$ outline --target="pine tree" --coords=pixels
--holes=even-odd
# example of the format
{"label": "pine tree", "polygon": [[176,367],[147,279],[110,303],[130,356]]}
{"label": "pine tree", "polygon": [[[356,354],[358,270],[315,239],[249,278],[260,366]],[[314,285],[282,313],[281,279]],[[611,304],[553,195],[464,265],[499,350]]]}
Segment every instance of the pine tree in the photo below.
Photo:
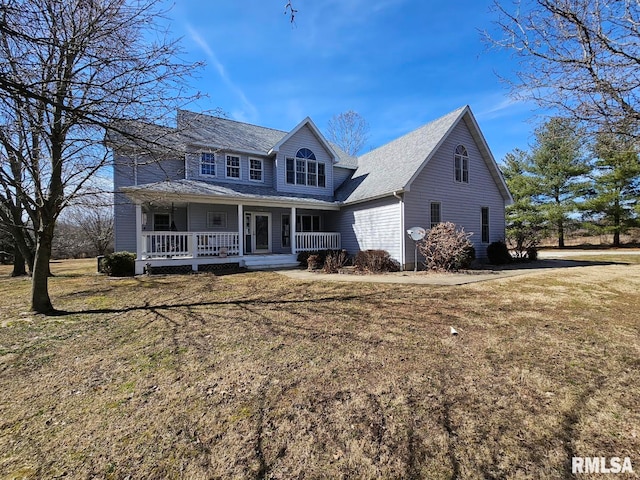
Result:
{"label": "pine tree", "polygon": [[507,153],[503,160],[502,171],[506,182],[514,201],[506,207],[506,229],[507,239],[510,245],[514,250],[517,257],[523,258],[531,248],[536,248],[546,230],[546,222],[540,206],[534,202],[535,186],[535,178],[531,175],[532,165],[531,154],[516,148],[513,152]]}
{"label": "pine tree", "polygon": [[638,195],[640,195],[640,165],[638,148],[630,136],[619,134],[601,133],[597,138],[593,151],[596,157],[592,188],[583,207],[590,217],[595,219],[602,232],[613,234],[613,246],[620,247],[620,235],[636,223],[638,216]]}
{"label": "pine tree", "polygon": [[535,131],[535,141],[531,157],[531,164],[528,169],[533,178],[531,184],[535,187],[531,194],[534,200],[541,208],[550,225],[556,232],[559,247],[565,247],[565,230],[569,215],[577,210],[580,199],[587,193],[589,185],[587,177],[591,170],[591,165],[585,157],[582,136],[575,122],[567,118],[554,117]]}

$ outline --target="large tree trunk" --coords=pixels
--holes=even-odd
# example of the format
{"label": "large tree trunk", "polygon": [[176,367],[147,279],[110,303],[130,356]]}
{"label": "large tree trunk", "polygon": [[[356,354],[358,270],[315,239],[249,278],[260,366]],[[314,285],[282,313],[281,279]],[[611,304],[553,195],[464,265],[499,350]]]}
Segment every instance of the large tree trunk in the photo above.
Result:
{"label": "large tree trunk", "polygon": [[12,277],[23,276],[27,275],[27,273],[24,256],[21,253],[17,246],[14,250],[14,255],[13,270],[11,274]]}
{"label": "large tree trunk", "polygon": [[621,223],[620,206],[619,201],[620,200],[616,199],[614,204],[615,208],[613,218],[614,227],[613,244],[614,247],[620,247],[620,241]]}
{"label": "large tree trunk", "polygon": [[615,230],[613,236],[613,246],[616,247],[620,247],[620,232],[619,230]]}
{"label": "large tree trunk", "polygon": [[50,262],[53,234],[53,223],[37,232],[37,243],[32,280],[31,303],[31,310],[38,313],[49,314],[53,313],[54,309],[49,296],[48,287],[48,280],[50,275],[49,260]]}
{"label": "large tree trunk", "polygon": [[562,220],[557,223],[558,235],[558,247],[563,248],[565,247],[564,229],[564,225]]}

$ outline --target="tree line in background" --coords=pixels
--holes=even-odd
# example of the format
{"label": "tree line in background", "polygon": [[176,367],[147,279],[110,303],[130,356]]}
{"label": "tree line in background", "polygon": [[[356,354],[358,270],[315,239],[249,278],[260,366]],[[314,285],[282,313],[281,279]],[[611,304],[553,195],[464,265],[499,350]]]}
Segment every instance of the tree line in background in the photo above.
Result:
{"label": "tree line in background", "polygon": [[[58,219],[52,243],[51,257],[55,259],[96,257],[113,251],[114,240],[113,233],[114,225],[112,204],[104,202],[99,195],[84,199],[83,203],[69,207],[63,216]],[[28,265],[28,261],[33,259],[33,253],[26,259],[17,247],[10,229],[0,221],[0,263],[13,263],[12,276],[26,275],[32,269],[32,265]],[[35,244],[32,228],[28,228],[23,234],[30,246]]]}

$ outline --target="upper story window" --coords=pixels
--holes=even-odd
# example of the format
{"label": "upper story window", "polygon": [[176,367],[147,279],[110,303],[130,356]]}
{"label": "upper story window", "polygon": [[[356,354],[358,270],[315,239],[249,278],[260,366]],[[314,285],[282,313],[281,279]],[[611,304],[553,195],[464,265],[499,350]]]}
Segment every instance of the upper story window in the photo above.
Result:
{"label": "upper story window", "polygon": [[469,159],[468,154],[466,148],[462,145],[458,145],[455,150],[454,159],[455,181],[462,183],[469,183]]}
{"label": "upper story window", "polygon": [[260,159],[249,159],[249,180],[261,182],[263,181],[263,161]]}
{"label": "upper story window", "polygon": [[202,152],[201,157],[200,171],[201,175],[214,176],[216,175],[216,170],[215,157],[214,153],[206,152]]}
{"label": "upper story window", "polygon": [[306,185],[321,187],[326,187],[326,168],[324,163],[318,162],[313,152],[307,148],[301,148],[296,154],[295,158],[290,157],[286,158],[286,184]]}
{"label": "upper story window", "polygon": [[226,155],[226,178],[235,178],[240,179],[240,156]]}

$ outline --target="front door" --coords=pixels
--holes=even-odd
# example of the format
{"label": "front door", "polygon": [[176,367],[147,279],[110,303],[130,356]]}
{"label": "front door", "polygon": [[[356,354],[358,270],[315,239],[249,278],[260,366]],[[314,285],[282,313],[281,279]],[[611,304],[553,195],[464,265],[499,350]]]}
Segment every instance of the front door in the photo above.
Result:
{"label": "front door", "polygon": [[271,233],[272,229],[271,220],[271,213],[265,213],[253,212],[251,213],[247,212],[245,220],[250,226],[249,232],[250,240],[251,241],[246,243],[251,246],[250,252],[255,253],[270,253],[272,249],[271,240]]}

